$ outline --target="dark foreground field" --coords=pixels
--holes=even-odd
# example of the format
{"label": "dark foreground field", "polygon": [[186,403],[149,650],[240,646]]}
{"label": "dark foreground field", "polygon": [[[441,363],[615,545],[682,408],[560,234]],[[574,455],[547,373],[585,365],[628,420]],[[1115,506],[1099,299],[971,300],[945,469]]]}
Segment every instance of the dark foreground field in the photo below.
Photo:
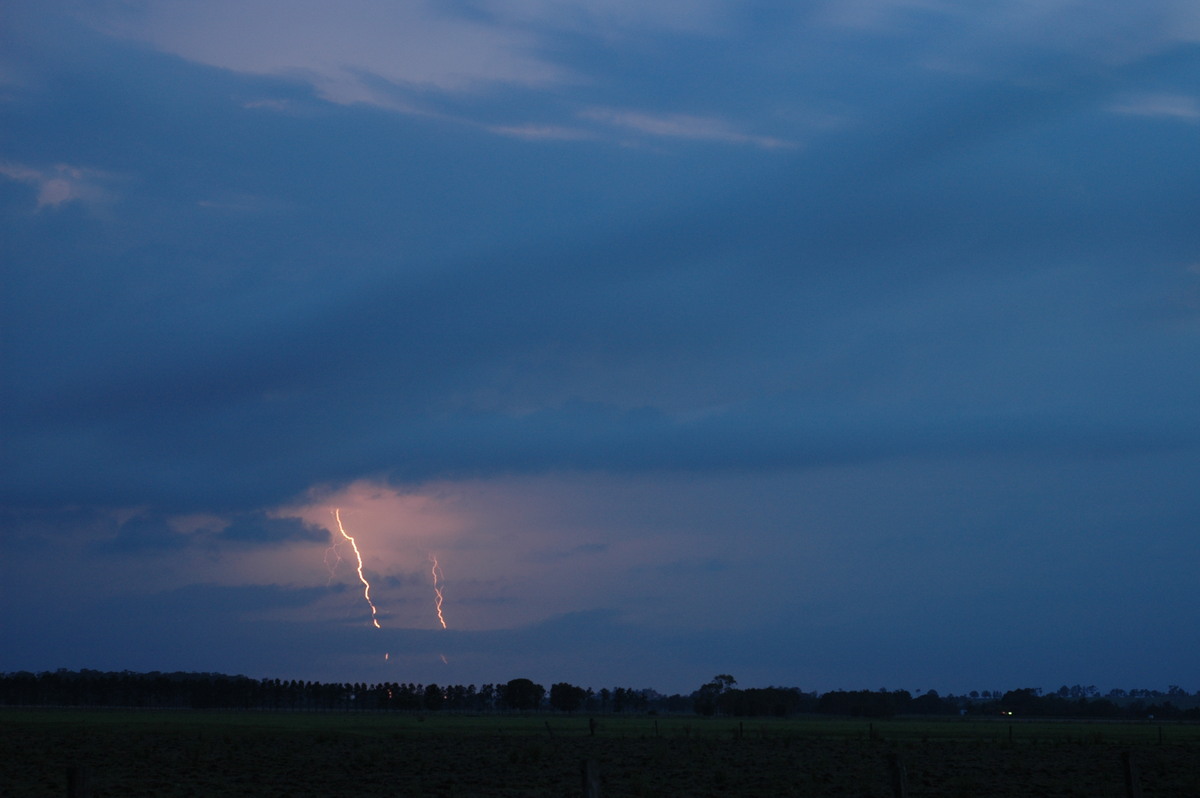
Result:
{"label": "dark foreground field", "polygon": [[0,797],[68,796],[68,771],[85,768],[94,798],[194,796],[581,796],[581,762],[594,760],[604,796],[893,796],[890,758],[896,754],[905,767],[908,796],[1073,796],[1097,798],[1126,796],[1123,753],[1131,756],[1143,796],[1200,796],[1200,729],[1197,725],[929,720],[866,721],[600,717],[593,737],[586,717],[557,716],[498,717],[83,710],[0,710]]}

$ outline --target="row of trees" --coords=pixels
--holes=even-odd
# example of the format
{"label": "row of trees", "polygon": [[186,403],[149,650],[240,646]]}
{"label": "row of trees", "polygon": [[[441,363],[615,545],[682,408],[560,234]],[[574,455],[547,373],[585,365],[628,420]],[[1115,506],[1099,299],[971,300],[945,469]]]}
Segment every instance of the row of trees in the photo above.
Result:
{"label": "row of trees", "polygon": [[565,712],[649,712],[652,696],[656,701],[656,708],[679,712],[689,709],[686,698],[664,707],[662,697],[653,691],[628,688],[603,689],[598,692],[565,683],[552,685],[548,701],[546,688],[526,678],[476,686],[399,683],[330,683],[273,679],[254,680],[244,676],[204,673],[150,673],[59,670],[41,673],[19,672],[0,675],[0,706],[111,706],[157,708],[228,708],[294,710],[391,710],[417,712],[453,711],[462,712],[533,711],[548,707]]}
{"label": "row of trees", "polygon": [[399,683],[330,683],[261,679],[205,673],[149,673],[58,670],[40,673],[21,672],[0,675],[0,706],[112,706],[158,708],[225,708],[310,711],[382,711],[483,713],[544,711],[602,713],[647,713],[785,717],[801,713],[880,718],[901,715],[945,715],[976,714],[1095,718],[1148,717],[1200,720],[1200,692],[1194,697],[1175,685],[1164,692],[1153,690],[1112,691],[1103,697],[1094,687],[1068,686],[1047,694],[1036,688],[942,696],[932,690],[915,696],[906,690],[804,692],[797,688],[775,687],[740,689],[731,674],[721,674],[688,695],[664,695],[649,689],[616,688],[597,691],[560,681],[547,688],[526,678],[476,686]]}
{"label": "row of trees", "polygon": [[803,713],[882,718],[900,715],[992,715],[1048,717],[1117,718],[1143,718],[1147,717],[1200,720],[1200,692],[1193,696],[1174,684],[1165,693],[1155,690],[1113,690],[1104,698],[1095,687],[1065,686],[1047,695],[1039,688],[1025,688],[1004,692],[996,691],[972,692],[964,696],[940,696],[935,689],[915,696],[906,690],[886,690],[833,691],[822,694],[801,692],[794,688],[762,688],[738,689],[732,676],[722,673],[693,694],[696,712],[706,715],[720,714],[741,716],[772,715],[780,716]]}

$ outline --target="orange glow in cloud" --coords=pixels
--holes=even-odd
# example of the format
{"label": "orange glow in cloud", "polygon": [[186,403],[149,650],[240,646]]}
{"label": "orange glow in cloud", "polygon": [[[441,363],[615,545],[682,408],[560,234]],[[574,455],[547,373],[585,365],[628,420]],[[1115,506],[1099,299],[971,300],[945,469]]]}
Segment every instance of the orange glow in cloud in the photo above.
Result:
{"label": "orange glow in cloud", "polygon": [[364,597],[371,609],[373,625],[377,628],[381,628],[377,616],[377,610],[370,597],[370,585],[364,574],[361,554],[354,538],[346,532],[340,518],[340,508],[335,508],[334,515],[338,526],[338,530],[345,540],[349,542],[354,552],[357,563],[357,575],[364,587]]}
{"label": "orange glow in cloud", "polygon": [[[287,573],[303,568],[314,586],[327,583],[332,568],[334,581],[345,580],[344,566],[358,564],[348,538],[353,535],[361,553],[372,602],[378,598],[380,625],[386,608],[391,627],[447,631],[452,618],[455,631],[466,632],[535,624],[553,613],[581,609],[610,597],[608,577],[619,550],[634,544],[641,553],[651,541],[609,545],[597,553],[571,554],[580,542],[593,542],[607,531],[588,524],[573,524],[576,502],[590,506],[594,498],[568,481],[520,479],[431,482],[399,489],[383,482],[361,480],[343,486],[315,486],[301,504],[280,508],[278,514],[328,528],[331,537],[323,545],[303,550],[304,560]],[[545,563],[576,556],[583,568],[546,568]],[[320,609],[334,619],[343,611],[332,594]],[[448,566],[455,579],[452,595],[447,592],[443,574]],[[344,512],[341,531],[334,521],[334,507]],[[322,553],[332,542],[339,545],[322,562]],[[582,540],[563,542],[563,529]],[[389,578],[387,591],[380,593],[380,579]],[[364,565],[368,554],[372,563],[369,574]]]}

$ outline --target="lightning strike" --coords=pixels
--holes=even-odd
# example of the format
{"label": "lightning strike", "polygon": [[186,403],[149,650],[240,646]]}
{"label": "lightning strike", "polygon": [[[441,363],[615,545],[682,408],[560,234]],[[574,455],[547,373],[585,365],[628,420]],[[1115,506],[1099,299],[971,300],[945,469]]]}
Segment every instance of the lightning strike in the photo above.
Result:
{"label": "lightning strike", "polygon": [[[429,559],[431,563],[431,574],[435,596],[435,608],[438,620],[444,630],[448,628],[443,613],[443,604],[444,598],[441,584],[443,577],[436,555],[430,554]],[[440,659],[444,664],[449,665],[448,660],[444,653],[439,655]]]}
{"label": "lightning strike", "polygon": [[[377,616],[377,609],[370,597],[370,585],[363,572],[363,563],[361,554],[354,538],[346,532],[340,518],[340,508],[335,508],[334,513],[339,532],[345,540],[349,542],[356,558],[357,564],[357,574],[359,579],[364,586],[364,598],[371,609],[373,625],[377,628],[381,628]],[[340,562],[340,555],[338,561]]]}
{"label": "lightning strike", "polygon": [[336,543],[327,549],[324,556],[324,563],[327,569],[329,576],[327,582],[327,587],[332,585],[338,567],[342,560],[339,549],[340,545]]}
{"label": "lightning strike", "polygon": [[444,599],[442,590],[440,585],[442,580],[442,573],[436,556],[431,554],[430,559],[432,564],[431,569],[431,573],[436,599],[435,607],[438,620],[444,630],[447,628],[442,609]]}

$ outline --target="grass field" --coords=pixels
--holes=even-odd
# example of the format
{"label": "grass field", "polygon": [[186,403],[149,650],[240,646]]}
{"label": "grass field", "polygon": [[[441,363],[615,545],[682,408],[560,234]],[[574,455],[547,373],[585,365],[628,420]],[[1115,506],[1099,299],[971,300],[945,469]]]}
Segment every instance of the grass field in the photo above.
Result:
{"label": "grass field", "polygon": [[868,721],[818,718],[771,719],[599,716],[593,737],[588,716],[427,715],[242,712],[0,709],[0,797],[66,796],[70,768],[86,768],[95,798],[122,796],[505,796],[580,795],[580,763],[592,759],[597,765],[605,796],[892,796],[889,758],[897,755],[906,768],[909,796],[1125,796],[1122,754],[1130,752],[1145,796],[1200,796],[1200,724],[953,719]]}

